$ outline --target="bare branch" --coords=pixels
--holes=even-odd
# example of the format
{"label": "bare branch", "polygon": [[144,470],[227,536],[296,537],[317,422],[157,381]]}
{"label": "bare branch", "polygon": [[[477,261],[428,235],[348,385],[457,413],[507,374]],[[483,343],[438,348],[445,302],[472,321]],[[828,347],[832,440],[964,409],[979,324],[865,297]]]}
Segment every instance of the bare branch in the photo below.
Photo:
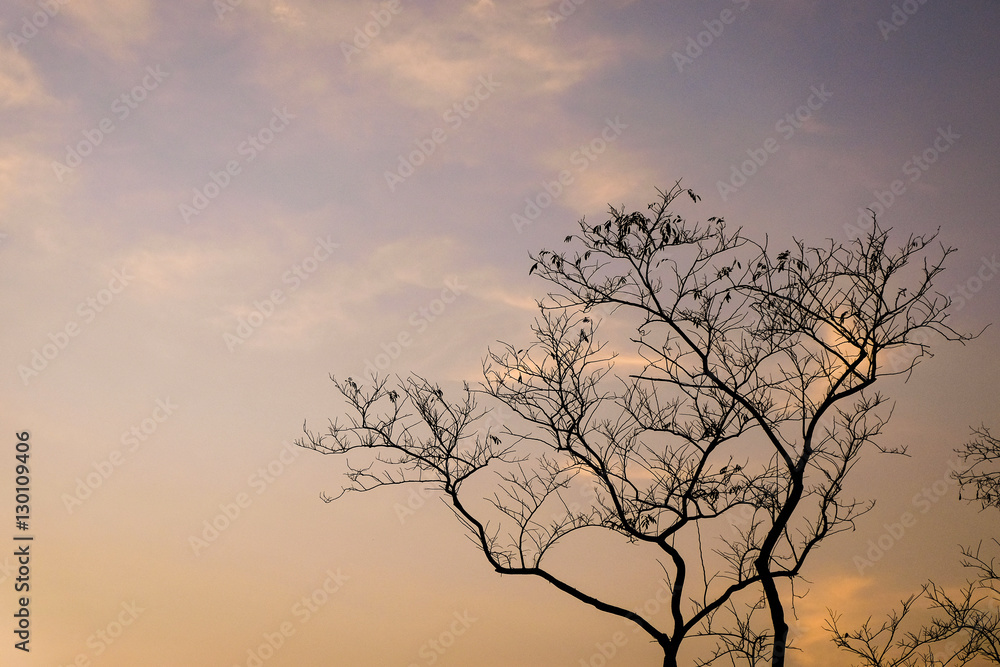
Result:
{"label": "bare branch", "polygon": [[[715,218],[692,224],[671,210],[677,196],[699,197],[677,183],[643,213],[612,207],[604,224],[580,222],[578,232],[567,237],[571,252],[538,251],[529,270],[553,286],[532,329],[534,341],[526,346],[502,343],[483,360],[483,384],[453,399],[428,380],[413,376],[390,387],[386,379],[373,378],[369,386],[333,379],[348,407],[347,423],[331,422],[325,434],[307,433],[300,445],[346,458],[348,484],[336,496],[402,484],[420,484],[439,491],[497,573],[536,576],[596,609],[630,620],[663,648],[667,664],[674,664],[682,641],[714,641],[704,665],[718,661],[783,664],[790,645],[787,615],[808,556],[829,537],[852,528],[873,502],[845,497],[843,488],[864,450],[905,455],[905,448],[880,444],[892,405],[871,387],[883,376],[909,374],[930,351],[932,337],[963,342],[971,338],[946,324],[949,301],[933,290],[951,248],[934,246],[937,234],[910,237],[895,250],[877,221],[868,235],[845,246],[831,240],[814,248],[797,239],[778,251]],[[583,530],[606,533],[656,551],[669,583],[669,621],[659,628],[639,612],[592,595],[550,569],[548,555]],[[633,326],[630,339],[641,364],[630,373],[611,378],[617,356],[599,336],[598,308]],[[897,618],[869,631],[868,642],[894,641],[911,599]],[[509,412],[510,418],[492,426],[478,399]],[[462,493],[474,476],[476,494]]]}

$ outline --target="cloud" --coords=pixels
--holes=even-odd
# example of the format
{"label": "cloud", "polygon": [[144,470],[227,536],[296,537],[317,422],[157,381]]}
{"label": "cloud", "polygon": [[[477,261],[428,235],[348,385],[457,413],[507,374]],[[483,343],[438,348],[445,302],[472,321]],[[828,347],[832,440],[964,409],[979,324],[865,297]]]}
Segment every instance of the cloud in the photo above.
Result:
{"label": "cloud", "polygon": [[37,209],[24,216],[13,216],[8,213],[19,202],[33,208],[41,201],[51,201],[55,194],[55,182],[52,177],[51,156],[44,148],[52,142],[49,130],[57,119],[62,104],[50,95],[33,62],[5,44],[0,44],[0,111],[5,115],[5,133],[0,139],[0,212],[8,212],[0,232],[38,236]]}
{"label": "cloud", "polygon": [[303,12],[300,8],[292,6],[283,0],[272,0],[269,9],[270,15],[274,21],[281,23],[291,28],[301,28],[307,25]]}
{"label": "cloud", "polygon": [[[437,109],[469,94],[480,76],[492,74],[522,98],[562,93],[618,57],[621,49],[610,40],[593,34],[564,44],[544,19],[543,5],[536,2],[497,5],[487,1],[472,3],[439,3],[427,6],[401,1],[395,13],[380,5],[365,6],[363,11],[348,5],[329,7],[300,3],[293,9],[288,2],[272,2],[267,11],[270,27],[262,21],[260,39],[266,51],[293,57],[300,72],[302,63],[327,60],[334,52],[347,68],[334,67],[324,70],[322,83],[312,76],[311,89],[326,92],[334,108],[359,97],[370,101],[373,82],[399,105],[420,109]],[[263,58],[258,65],[262,82],[283,90],[294,83],[288,78],[287,61],[283,67]],[[248,11],[264,11],[259,7],[246,7]],[[362,81],[365,93],[360,95]]]}
{"label": "cloud", "polygon": [[524,98],[562,93],[611,61],[615,60],[617,51],[611,41],[592,35],[580,42],[560,43],[547,25],[533,24],[532,19],[540,14],[539,10],[526,5],[497,7],[490,3],[479,2],[454,13],[436,16],[432,22],[420,14],[427,11],[407,8],[411,15],[403,13],[396,20],[398,24],[387,27],[384,34],[359,63],[387,78],[401,101],[436,108],[444,101],[465,95],[480,75],[493,74]]}
{"label": "cloud", "polygon": [[23,55],[5,44],[0,44],[0,110],[36,107],[52,103],[52,99],[47,95],[32,63]]}
{"label": "cloud", "polygon": [[116,60],[127,60],[131,58],[136,47],[146,43],[150,38],[154,30],[152,4],[147,0],[74,0],[65,6],[64,10],[68,15],[73,17],[84,30],[78,37],[79,41],[84,42],[80,47],[87,50],[95,48]]}
{"label": "cloud", "polygon": [[[266,234],[216,240],[200,237],[185,240],[167,236],[123,256],[122,262],[134,276],[136,288],[129,291],[132,298],[161,310],[167,303],[172,311],[202,321],[220,334],[233,329],[239,317],[245,318],[277,290],[282,295],[267,323],[242,347],[294,348],[315,339],[334,325],[344,336],[358,335],[419,305],[429,295],[441,290],[446,281],[455,278],[471,292],[496,280],[455,260],[463,255],[458,243],[446,238],[409,238],[385,244],[362,256],[354,255],[356,248],[344,247],[321,253],[323,260],[311,265],[312,272],[300,279],[294,267],[306,267],[304,259],[314,256],[317,240],[300,234],[291,242],[276,247]],[[332,234],[326,241],[338,242]]]}

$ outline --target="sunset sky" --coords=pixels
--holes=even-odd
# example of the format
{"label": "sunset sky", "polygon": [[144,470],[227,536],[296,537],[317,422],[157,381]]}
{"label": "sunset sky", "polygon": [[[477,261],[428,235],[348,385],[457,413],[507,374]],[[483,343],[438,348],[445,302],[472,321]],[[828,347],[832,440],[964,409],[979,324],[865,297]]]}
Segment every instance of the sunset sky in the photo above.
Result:
{"label": "sunset sky", "polygon": [[[679,178],[703,198],[677,210],[692,220],[720,216],[755,239],[849,242],[874,207],[896,240],[939,229],[942,243],[958,247],[937,286],[954,299],[952,327],[978,333],[999,313],[1000,2],[902,2],[569,0],[344,2],[312,0],[12,0],[0,4],[0,234],[3,464],[0,479],[6,530],[0,533],[0,607],[6,619],[0,665],[252,666],[263,645],[266,665],[563,666],[586,665],[619,630],[627,633],[608,665],[657,665],[658,653],[622,622],[567,598],[542,581],[498,576],[472,547],[446,506],[399,488],[323,504],[319,496],[341,490],[343,462],[292,446],[306,420],[317,429],[344,410],[329,378],[415,371],[450,388],[481,379],[483,356],[496,341],[530,342],[530,324],[549,285],[528,275],[528,253],[559,244],[581,217],[603,221],[609,204],[641,210]],[[885,612],[931,577],[950,587],[964,582],[958,548],[997,535],[997,516],[960,501],[949,468],[972,426],[1000,426],[997,393],[1000,334],[994,325],[967,346],[938,342],[907,384],[890,377],[880,389],[898,402],[884,442],[909,445],[910,458],[866,455],[855,470],[853,493],[879,501],[855,532],[834,537],[810,558],[793,627],[796,665],[850,664],[821,630],[829,607],[855,625]],[[14,450],[23,430],[31,442],[31,653],[16,652],[10,628],[15,605]],[[625,568],[600,544],[585,555],[600,590],[628,589],[636,605],[656,594],[648,563]],[[906,512],[916,521],[868,566],[862,560]]]}

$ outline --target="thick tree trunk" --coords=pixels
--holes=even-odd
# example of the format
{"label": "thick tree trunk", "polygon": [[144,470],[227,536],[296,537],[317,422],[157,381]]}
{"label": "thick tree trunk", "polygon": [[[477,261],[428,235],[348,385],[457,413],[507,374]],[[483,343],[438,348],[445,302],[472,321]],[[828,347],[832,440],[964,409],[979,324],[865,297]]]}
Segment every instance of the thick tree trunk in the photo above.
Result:
{"label": "thick tree trunk", "polygon": [[678,647],[677,645],[666,644],[660,644],[664,652],[663,667],[678,667],[677,657]]}
{"label": "thick tree trunk", "polygon": [[779,637],[776,635],[772,652],[772,667],[783,667],[785,663],[785,656],[787,645],[788,626],[785,623]]}
{"label": "thick tree trunk", "polygon": [[784,661],[787,643],[788,626],[785,620],[783,607],[777,587],[772,578],[765,578],[762,583],[770,613],[774,635],[771,667],[784,667]]}

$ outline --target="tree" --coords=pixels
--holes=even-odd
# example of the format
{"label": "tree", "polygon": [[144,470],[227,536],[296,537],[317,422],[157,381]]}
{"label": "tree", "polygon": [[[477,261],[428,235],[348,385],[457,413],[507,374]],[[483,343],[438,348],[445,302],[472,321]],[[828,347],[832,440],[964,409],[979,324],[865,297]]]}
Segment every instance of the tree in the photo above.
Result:
{"label": "tree", "polygon": [[[347,421],[333,420],[324,434],[306,430],[300,445],[328,454],[362,456],[363,462],[348,460],[347,485],[337,496],[399,484],[422,484],[438,490],[497,573],[538,577],[581,602],[632,622],[663,649],[663,666],[677,665],[682,643],[701,656],[699,666],[721,660],[782,665],[790,645],[786,617],[795,600],[794,583],[809,556],[826,538],[849,529],[873,503],[844,497],[843,484],[864,449],[906,453],[877,443],[891,410],[884,395],[869,390],[880,377],[908,374],[929,353],[927,332],[952,340],[967,339],[944,322],[949,301],[932,290],[951,248],[933,249],[937,234],[909,237],[896,251],[888,247],[888,233],[876,223],[865,238],[809,248],[799,240],[778,252],[711,217],[705,224],[688,222],[670,209],[680,195],[700,198],[677,183],[649,207],[650,215],[613,208],[604,224],[579,223],[579,232],[565,237],[573,252],[538,251],[529,272],[554,285],[533,327],[535,341],[526,347],[504,343],[486,355],[482,385],[453,398],[431,381],[416,376],[394,382],[376,376],[367,385],[331,377],[348,405]],[[553,570],[548,557],[558,546],[600,530],[655,551],[669,592],[667,620],[597,596]],[[641,362],[612,379],[615,355],[598,335],[600,309],[609,309],[616,325],[628,325]],[[485,426],[495,405],[510,410],[517,422]],[[584,504],[570,500],[582,488],[590,489]]]}
{"label": "tree", "polygon": [[[826,627],[837,646],[861,659],[861,667],[916,667],[920,665],[966,665],[981,659],[1000,666],[1000,563],[983,555],[981,542],[975,550],[963,546],[961,565],[975,574],[956,594],[931,580],[923,586],[921,592],[901,601],[900,611],[890,611],[885,622],[876,627],[870,617],[858,630],[842,631],[839,627],[840,616],[831,611]],[[996,494],[1000,483],[1000,470],[989,464],[1000,460],[1000,442],[983,426],[973,430],[973,439],[956,450],[966,467],[953,473],[966,495],[966,500],[980,502],[984,511],[990,508],[1000,509],[1000,497]],[[911,631],[903,631],[904,621],[920,597],[927,601],[932,620]],[[971,487],[974,496],[970,499],[966,490]],[[1000,541],[994,538],[993,543],[1000,548]]]}
{"label": "tree", "polygon": [[[921,592],[902,601],[900,610],[889,612],[886,621],[876,627],[869,617],[858,630],[843,631],[838,627],[840,617],[831,611],[826,626],[837,646],[861,659],[860,667],[909,667],[947,665],[964,666],[980,659],[1000,665],[1000,569],[994,559],[987,560],[981,553],[981,543],[975,551],[964,547],[962,565],[974,571],[974,577],[956,593],[949,594],[945,588],[933,582],[924,585]],[[919,598],[925,599],[933,616],[930,622],[912,631],[903,631],[904,621]]]}
{"label": "tree", "polygon": [[994,437],[986,426],[982,426],[972,431],[975,438],[956,451],[965,465],[964,469],[955,472],[954,476],[960,484],[960,497],[964,491],[968,496],[968,489],[973,492],[973,499],[981,504],[984,510],[991,506],[1000,510],[1000,440]]}

